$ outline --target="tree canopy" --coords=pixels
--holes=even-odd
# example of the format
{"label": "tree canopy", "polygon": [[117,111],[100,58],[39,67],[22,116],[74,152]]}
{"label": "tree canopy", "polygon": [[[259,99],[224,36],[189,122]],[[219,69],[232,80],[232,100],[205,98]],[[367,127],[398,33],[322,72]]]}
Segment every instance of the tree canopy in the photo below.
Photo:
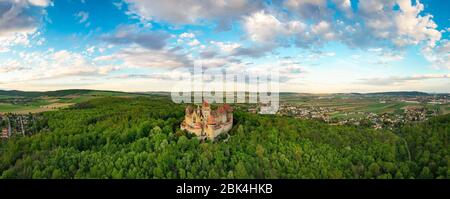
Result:
{"label": "tree canopy", "polygon": [[43,119],[39,123],[39,133],[29,136],[15,136],[0,144],[0,178],[179,178],[183,179],[200,178],[450,178],[450,115],[441,116],[422,123],[407,125],[394,131],[380,130],[351,126],[333,126],[317,121],[300,120],[289,117],[269,115],[261,115],[238,111],[234,113],[235,126],[229,133],[231,138],[214,141],[201,142],[192,135],[180,130],[179,125],[184,115],[184,105],[174,104],[165,99],[148,97],[128,98],[107,97],[78,104],[69,109],[43,113]]}

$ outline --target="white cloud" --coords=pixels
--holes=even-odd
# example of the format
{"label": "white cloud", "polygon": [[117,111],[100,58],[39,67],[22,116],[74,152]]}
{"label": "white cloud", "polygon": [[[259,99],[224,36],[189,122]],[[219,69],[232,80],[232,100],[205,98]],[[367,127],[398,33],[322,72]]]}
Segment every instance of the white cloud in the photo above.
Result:
{"label": "white cloud", "polygon": [[240,56],[260,57],[265,55],[267,51],[268,52],[284,44],[288,41],[294,36],[302,37],[303,40],[307,40],[305,34],[310,34],[306,31],[307,25],[297,20],[280,21],[276,16],[263,10],[253,13],[249,16],[245,17],[243,21],[243,27],[246,33],[248,39],[254,42],[254,44],[248,47],[240,47],[235,50],[234,54]]}
{"label": "white cloud", "polygon": [[333,1],[336,5],[338,9],[347,15],[347,17],[351,17],[353,15],[351,5],[351,1],[349,0],[333,0]]}
{"label": "white cloud", "polygon": [[420,16],[419,14],[423,11],[424,7],[421,3],[417,2],[415,6],[412,5],[410,0],[400,0],[396,3],[398,3],[402,12],[396,14],[395,21],[397,32],[397,37],[394,42],[400,41],[400,45],[407,44],[417,44],[422,41],[427,41],[429,47],[434,47],[436,42],[441,39],[441,34],[437,29],[436,31],[437,26],[432,19],[433,16],[431,15]]}
{"label": "white cloud", "polygon": [[26,68],[21,65],[17,60],[13,60],[9,59],[11,60],[7,60],[4,62],[0,63],[0,73],[10,73],[8,72],[18,71],[26,69]]}
{"label": "white cloud", "polygon": [[199,40],[195,39],[194,39],[187,44],[190,46],[198,46],[200,44]]}
{"label": "white cloud", "polygon": [[19,53],[20,59],[12,59],[0,65],[0,70],[2,73],[0,76],[3,80],[12,81],[27,81],[45,79],[52,79],[73,76],[98,76],[107,75],[109,72],[120,69],[118,67],[109,65],[104,65],[97,63],[91,61],[82,55],[78,53],[65,50],[55,51],[51,49],[43,52]]}
{"label": "white cloud", "polygon": [[[424,9],[424,5],[418,1],[416,1],[414,6],[410,0],[389,0],[387,1],[360,1],[358,5],[360,7],[359,14],[368,29],[366,33],[380,39],[389,40],[393,42],[393,44],[400,47],[408,45],[416,45],[422,42],[426,42],[426,45],[433,47],[436,41],[440,40],[442,34],[437,30],[437,26],[432,19],[433,16],[428,14],[423,16],[421,14]],[[393,8],[398,5],[398,10]]]}
{"label": "white cloud", "polygon": [[165,47],[170,36],[168,33],[161,31],[148,31],[133,25],[122,25],[117,28],[114,34],[108,34],[101,36],[101,39],[109,43],[119,45],[129,45],[134,44],[139,45],[145,48],[158,50]]}
{"label": "white cloud", "polygon": [[11,50],[7,47],[3,46],[0,45],[0,53],[10,52],[9,51]]}
{"label": "white cloud", "polygon": [[[326,42],[340,42],[351,47],[364,48],[376,47],[390,48],[398,50],[410,45],[423,45],[433,48],[442,36],[430,14],[424,14],[424,5],[418,1],[404,0],[364,1],[336,0],[286,0],[279,2],[274,2],[274,6],[257,1],[257,3],[246,0],[218,1],[207,0],[199,1],[190,0],[181,2],[172,0],[161,1],[125,0],[129,5],[130,12],[147,20],[162,20],[177,24],[196,24],[208,21],[214,21],[220,26],[223,21],[240,20],[247,39],[255,43],[250,46],[241,46],[234,50],[235,55],[243,55],[255,57],[263,56],[270,51],[281,46],[290,46],[294,44],[298,47],[310,49],[321,48]],[[179,35],[179,42],[187,41],[186,44],[193,46],[200,45],[195,40],[195,34],[186,32]],[[276,6],[286,8],[288,13]],[[390,58],[400,60],[399,56]]]}
{"label": "white cloud", "polygon": [[79,12],[75,15],[78,19],[78,23],[82,24],[83,23],[87,22],[87,21],[89,17],[89,13],[82,11]]}
{"label": "white cloud", "polygon": [[36,6],[45,7],[49,6],[51,4],[51,0],[28,0],[30,3],[31,4]]}
{"label": "white cloud", "polygon": [[91,54],[95,52],[96,47],[94,46],[90,46],[92,47],[88,47],[86,50],[87,54]]}
{"label": "white cloud", "polygon": [[[307,25],[300,21],[296,20],[286,20],[282,21],[274,15],[263,10],[251,14],[251,15],[244,18],[243,25],[245,31],[249,39],[260,44],[267,45],[274,44],[278,39],[282,39],[286,36],[291,36],[295,34],[300,34],[307,30]],[[321,22],[320,26],[327,26],[327,22]],[[323,30],[318,30],[322,27],[317,27],[318,32]],[[328,28],[324,27],[321,29]]]}
{"label": "white cloud", "polygon": [[110,72],[116,69],[116,68],[109,66],[100,66],[93,63],[86,59],[85,57],[78,53],[70,52],[65,50],[61,50],[48,55],[48,57],[43,57],[48,60],[42,60],[51,66],[47,66],[48,69],[44,77],[50,78],[70,76],[88,76],[105,75]]}
{"label": "white cloud", "polygon": [[432,63],[433,67],[438,68],[443,68],[450,69],[450,41],[448,40],[442,40],[438,46],[433,48],[429,47],[425,47],[422,51],[423,54],[428,61]]}
{"label": "white cloud", "polygon": [[181,36],[178,36],[182,39],[187,38],[191,38],[189,39],[195,38],[195,34],[193,33],[189,33],[185,32],[179,35]]}
{"label": "white cloud", "polygon": [[290,60],[288,61],[280,61],[278,66],[279,70],[279,74],[280,82],[289,83],[293,83],[298,82],[304,78],[304,76],[307,72],[305,68],[297,63]]}
{"label": "white cloud", "polygon": [[218,26],[217,29],[226,30],[230,29],[231,21],[237,19],[262,7],[262,1],[242,0],[231,0],[227,1],[207,0],[200,1],[196,0],[188,0],[184,1],[172,0],[125,0],[129,6],[130,12],[146,20],[159,20],[166,21],[177,24],[190,24],[199,23],[202,19],[209,20],[213,20],[218,22]]}
{"label": "white cloud", "polygon": [[[410,0],[363,1],[354,2],[357,8],[354,12],[351,6],[352,2],[348,0],[335,0],[331,1],[321,0],[285,0],[282,5],[290,11],[288,18],[276,18],[267,16],[260,14],[254,16],[265,16],[262,25],[266,22],[267,27],[271,27],[269,31],[256,31],[261,29],[254,28],[256,33],[249,32],[250,37],[254,40],[263,40],[269,38],[275,38],[279,35],[286,36],[286,30],[283,25],[293,21],[303,20],[303,31],[292,31],[297,34],[296,39],[297,46],[302,47],[310,48],[311,46],[316,47],[327,41],[339,41],[350,46],[364,48],[372,46],[390,46],[394,48],[423,44],[432,47],[441,39],[441,33],[437,28],[432,15],[428,14],[423,15],[424,5],[418,1],[414,3]],[[335,16],[336,11],[344,14]],[[245,22],[243,27],[249,27]]]}
{"label": "white cloud", "polygon": [[228,54],[230,54],[240,47],[241,47],[241,44],[233,42],[225,42],[215,41],[211,41],[210,43],[216,46],[220,49],[221,52]]}
{"label": "white cloud", "polygon": [[325,0],[287,0],[285,1],[284,2],[284,6],[300,16],[301,18],[306,19],[312,19],[319,20],[323,18],[330,13],[327,11],[326,5],[327,1]]}
{"label": "white cloud", "polygon": [[289,60],[281,60],[260,64],[256,64],[251,67],[246,67],[244,63],[239,63],[229,64],[225,69],[233,73],[248,74],[255,74],[271,76],[271,72],[278,72],[279,82],[284,85],[280,85],[280,89],[281,88],[287,85],[284,84],[292,84],[290,85],[296,84],[301,81],[302,81],[306,73],[308,73],[306,69],[295,61]]}
{"label": "white cloud", "polygon": [[184,43],[188,44],[187,45],[192,47],[197,46],[201,44],[199,40],[197,38],[196,40],[196,35],[193,33],[184,32],[177,37],[180,38],[176,41],[181,44]]}
{"label": "white cloud", "polygon": [[390,49],[376,48],[369,48],[368,51],[372,53],[370,53],[372,63],[382,65],[387,65],[391,63],[392,62],[399,61],[404,59],[404,52],[400,51],[394,51]]}
{"label": "white cloud", "polygon": [[418,82],[426,80],[435,79],[450,79],[450,74],[422,74],[422,75],[402,76],[396,76],[377,78],[370,78],[360,79],[359,82],[364,84],[373,85],[390,85],[403,84],[409,82]]}
{"label": "white cloud", "polygon": [[229,64],[230,64],[230,60],[229,60],[225,58],[210,58],[208,59],[198,59],[194,61],[196,65],[201,65],[202,67],[213,68],[223,67]]}
{"label": "white cloud", "polygon": [[[400,51],[406,46],[417,45],[433,48],[438,44],[442,36],[431,14],[424,14],[424,5],[418,1],[404,0],[369,1],[358,1],[354,12],[350,0],[335,0],[331,1],[321,0],[286,0],[281,4],[291,12],[286,16],[281,10],[269,9],[256,12],[244,18],[242,25],[248,39],[261,45],[268,50],[281,46],[289,46],[293,40],[297,47],[308,48],[320,48],[325,42],[341,42],[351,47],[364,48],[374,48],[381,47],[394,49]],[[391,56],[388,60],[400,60],[401,56]],[[344,15],[334,15],[339,11]]]}
{"label": "white cloud", "polygon": [[283,24],[274,16],[263,11],[259,11],[252,14],[244,19],[243,26],[250,40],[260,43],[270,43],[274,41],[278,35],[284,33],[286,30]]}
{"label": "white cloud", "polygon": [[118,52],[111,55],[101,56],[94,59],[96,61],[112,62],[117,61],[122,62],[122,65],[128,67],[156,68],[174,68],[181,67],[190,66],[191,62],[185,55],[181,54],[177,54],[169,50],[162,49],[158,50],[148,49],[140,47],[130,47],[122,49]]}
{"label": "white cloud", "polygon": [[30,1],[22,0],[4,0],[0,2],[0,49],[4,49],[1,51],[5,51],[11,47],[17,45],[28,45],[30,42],[30,37],[37,32],[41,21],[44,15],[43,9],[52,3],[48,0],[28,0]]}
{"label": "white cloud", "polygon": [[324,21],[320,21],[320,22],[316,24],[311,27],[311,31],[320,38],[327,40],[331,40],[335,39],[335,34],[332,29],[330,24],[328,22]]}

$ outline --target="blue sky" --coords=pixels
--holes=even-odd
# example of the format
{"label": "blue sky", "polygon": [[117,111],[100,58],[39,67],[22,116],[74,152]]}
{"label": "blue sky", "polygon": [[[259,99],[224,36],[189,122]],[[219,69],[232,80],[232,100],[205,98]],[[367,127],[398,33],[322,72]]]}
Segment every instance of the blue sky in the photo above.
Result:
{"label": "blue sky", "polygon": [[320,93],[347,92],[373,92],[380,91],[413,90],[432,92],[450,92],[450,13],[450,2],[445,0],[378,0],[368,1],[346,0],[279,0],[253,1],[247,0],[201,1],[187,0],[183,1],[131,0],[98,1],[90,0],[0,0],[0,89],[37,90],[52,90],[76,88],[133,91],[152,91],[169,90],[176,82],[173,78],[178,69],[190,68],[197,63],[209,68],[234,70],[239,72],[277,68],[283,80],[280,84],[281,91]]}

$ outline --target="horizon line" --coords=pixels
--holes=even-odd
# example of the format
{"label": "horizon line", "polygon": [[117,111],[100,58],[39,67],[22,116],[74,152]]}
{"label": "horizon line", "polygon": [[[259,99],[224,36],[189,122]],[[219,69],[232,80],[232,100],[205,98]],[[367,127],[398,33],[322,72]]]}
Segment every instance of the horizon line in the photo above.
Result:
{"label": "horizon line", "polygon": [[[318,93],[312,92],[308,92],[286,91],[281,91],[277,93],[286,93],[307,94],[318,94],[316,95],[323,94],[350,94],[354,93],[359,94],[364,94],[383,93],[387,93],[406,92],[410,93],[414,92],[432,94],[450,94],[450,92],[434,92],[415,90],[392,90],[388,91],[384,91],[362,92],[354,92],[356,91],[348,92],[316,92]],[[113,92],[136,93],[171,93],[171,91],[162,90],[136,91],[113,90],[92,89],[76,88],[71,88],[69,89],[47,90],[21,90],[13,89],[9,90],[5,89],[0,89],[0,91],[5,91],[9,92],[13,91],[26,92],[56,92],[58,91],[77,90],[94,91]],[[245,92],[251,93],[253,92],[247,91],[232,91],[235,92]],[[207,91],[190,91],[193,92],[209,92]],[[221,91],[227,93],[229,92],[223,91]]]}

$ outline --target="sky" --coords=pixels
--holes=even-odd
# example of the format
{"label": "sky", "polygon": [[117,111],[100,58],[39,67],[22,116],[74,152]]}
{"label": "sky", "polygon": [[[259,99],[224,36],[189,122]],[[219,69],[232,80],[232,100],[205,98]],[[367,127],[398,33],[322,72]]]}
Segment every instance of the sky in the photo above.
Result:
{"label": "sky", "polygon": [[178,72],[199,65],[212,70],[227,70],[243,73],[276,69],[280,72],[280,91],[315,93],[405,91],[450,92],[450,1],[444,0],[263,0],[114,0],[110,1],[84,0],[0,0],[0,90],[41,91],[67,89],[88,89],[130,91],[169,91],[177,82]]}

